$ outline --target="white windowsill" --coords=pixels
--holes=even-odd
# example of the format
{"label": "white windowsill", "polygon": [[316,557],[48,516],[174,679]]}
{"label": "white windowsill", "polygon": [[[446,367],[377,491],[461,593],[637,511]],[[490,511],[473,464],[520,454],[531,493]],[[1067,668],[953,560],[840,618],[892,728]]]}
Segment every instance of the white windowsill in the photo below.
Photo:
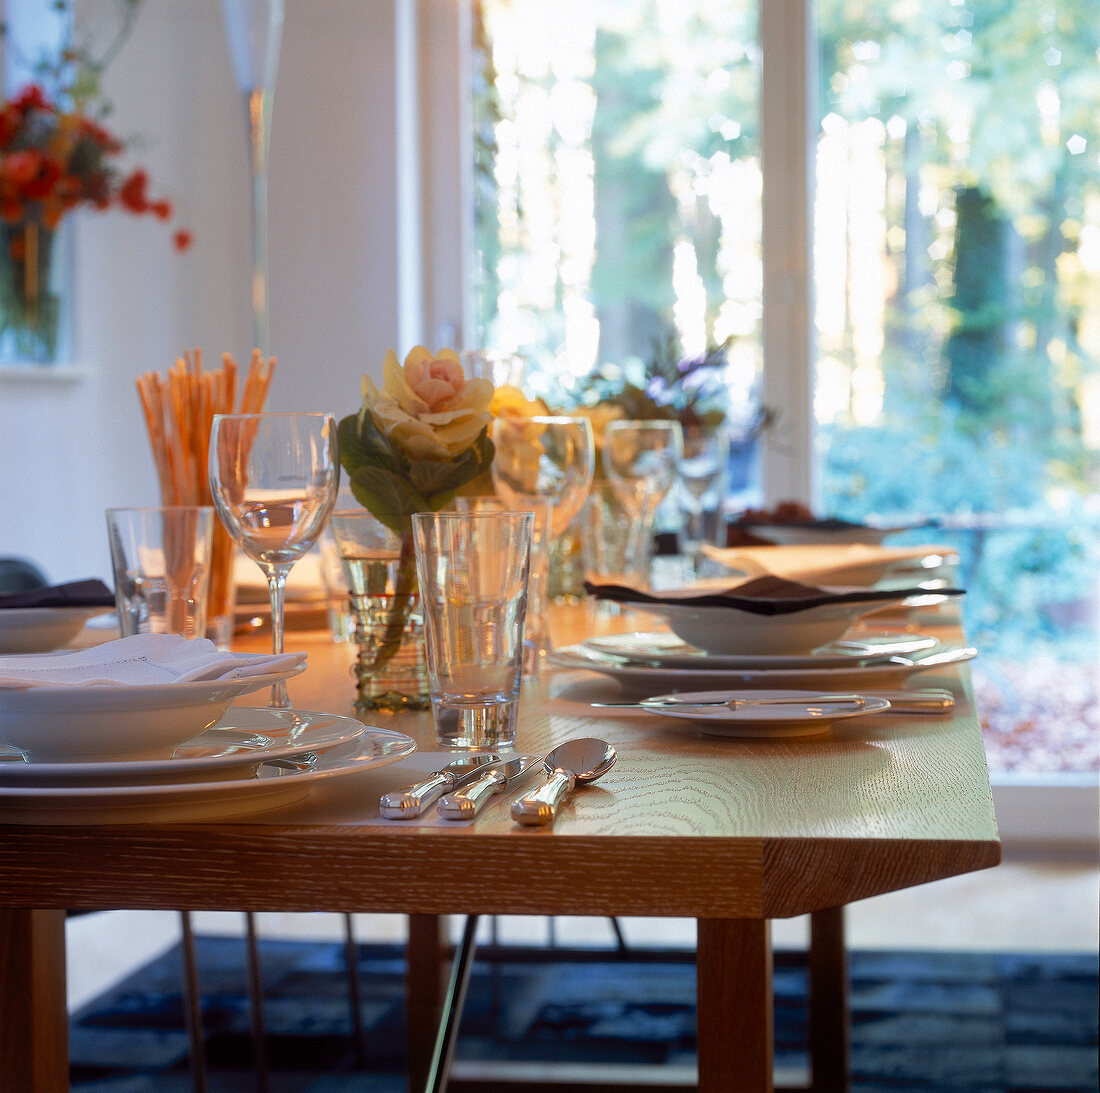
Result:
{"label": "white windowsill", "polygon": [[7,362],[0,362],[0,382],[65,383],[77,382],[87,378],[91,374],[89,369],[80,365],[44,363],[40,364]]}

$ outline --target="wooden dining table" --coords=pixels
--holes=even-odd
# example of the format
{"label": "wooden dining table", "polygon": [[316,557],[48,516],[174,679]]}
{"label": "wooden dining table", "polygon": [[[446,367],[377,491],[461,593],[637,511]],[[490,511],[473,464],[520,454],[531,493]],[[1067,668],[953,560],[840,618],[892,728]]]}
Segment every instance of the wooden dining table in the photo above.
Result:
{"label": "wooden dining table", "polygon": [[[316,783],[307,799],[254,815],[137,822],[5,822],[0,829],[0,1087],[23,1093],[60,1093],[68,1088],[64,923],[67,909],[395,912],[410,916],[410,947],[410,1019],[412,1023],[411,1088],[423,1076],[440,968],[423,962],[443,916],[478,914],[679,917],[697,920],[698,1090],[769,1091],[773,1086],[770,919],[837,910],[854,901],[998,864],[1000,849],[981,735],[966,665],[920,673],[915,682],[951,688],[958,702],[951,716],[876,714],[838,723],[821,735],[751,739],[705,736],[696,725],[636,711],[592,708],[592,698],[614,697],[618,684],[595,673],[549,669],[524,684],[516,750],[541,754],[570,737],[598,736],[614,744],[618,762],[600,781],[579,790],[550,827],[523,827],[510,819],[507,794],[494,799],[473,822],[384,820],[378,815],[379,794],[417,780],[438,752],[428,712],[366,719],[413,736],[419,750],[398,763]],[[288,634],[288,647],[307,650],[310,668],[289,687],[296,708],[346,714],[354,698],[353,648],[319,631]],[[587,607],[555,608],[552,632],[559,644],[609,625]],[[947,636],[959,636],[953,620],[932,616],[931,623]],[[626,615],[609,624],[627,630],[638,622]],[[243,643],[261,649],[262,637]]]}

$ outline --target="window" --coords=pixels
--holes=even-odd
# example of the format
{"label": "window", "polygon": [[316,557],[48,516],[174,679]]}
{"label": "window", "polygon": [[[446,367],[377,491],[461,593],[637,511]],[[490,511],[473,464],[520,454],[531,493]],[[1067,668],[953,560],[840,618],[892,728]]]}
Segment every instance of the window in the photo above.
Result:
{"label": "window", "polygon": [[[990,724],[991,764],[1038,769],[1096,769],[1097,541],[1096,457],[1100,439],[1100,89],[1098,28],[1085,0],[943,0],[928,4],[779,0],[764,7],[724,0],[584,0],[551,9],[533,0],[483,0],[476,8],[477,340],[529,351],[538,362],[532,385],[573,384],[596,364],[628,365],[670,333],[686,353],[733,335],[728,377],[735,413],[747,417],[761,398],[775,402],[780,422],[766,437],[764,490],[769,501],[797,495],[836,516],[942,520],[936,534],[962,551],[967,628],[984,652],[975,669]],[[813,265],[799,220],[799,181],[810,177],[806,156],[813,160]],[[808,20],[815,24],[820,79],[802,71]],[[803,310],[816,335],[816,357],[797,338]],[[1036,724],[1069,729],[1059,740],[1036,739]]]}

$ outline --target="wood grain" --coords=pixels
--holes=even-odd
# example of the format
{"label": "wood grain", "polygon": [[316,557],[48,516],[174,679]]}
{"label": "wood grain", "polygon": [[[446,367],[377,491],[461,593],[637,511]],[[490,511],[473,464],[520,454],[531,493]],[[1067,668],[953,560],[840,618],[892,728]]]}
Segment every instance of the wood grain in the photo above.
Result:
{"label": "wood grain", "polygon": [[0,1088],[21,1093],[51,1093],[68,1088],[68,1040],[65,971],[65,911],[23,911],[2,909],[0,917]]}
{"label": "wood grain", "polygon": [[[959,704],[953,717],[871,716],[849,721],[818,737],[742,741],[704,736],[693,726],[644,714],[596,711],[587,702],[613,685],[588,673],[551,673],[524,686],[517,749],[542,754],[565,738],[599,735],[615,745],[619,761],[600,782],[577,792],[550,828],[524,828],[510,821],[505,793],[470,824],[383,821],[376,812],[379,794],[417,779],[401,764],[318,783],[304,802],[253,817],[190,823],[26,823],[0,809],[1,1003],[0,1064],[36,1072],[28,1093],[61,1090],[59,1051],[42,1056],[40,1044],[64,1042],[64,907],[389,912],[412,914],[422,943],[439,927],[433,916],[470,913],[683,916],[700,919],[700,1089],[726,1090],[732,1074],[746,1075],[744,1088],[771,1088],[770,993],[766,919],[838,907],[850,901],[997,864],[1001,855],[979,728],[965,667],[921,678],[921,684],[951,686]],[[292,634],[286,645],[309,651],[310,670],[290,684],[297,707],[348,714],[354,694],[351,647],[334,645],[324,637]],[[413,736],[421,750],[436,750],[429,715],[379,720]],[[413,1005],[430,1012],[438,968],[420,968],[409,986]],[[567,640],[592,620],[574,612]],[[33,991],[29,1010],[19,1010],[28,989]]]}

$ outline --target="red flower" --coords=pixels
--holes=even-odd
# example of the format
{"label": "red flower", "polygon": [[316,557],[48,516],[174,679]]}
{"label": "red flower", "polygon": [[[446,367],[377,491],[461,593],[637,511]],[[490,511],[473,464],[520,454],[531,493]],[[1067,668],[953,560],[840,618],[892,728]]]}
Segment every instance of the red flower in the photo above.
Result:
{"label": "red flower", "polygon": [[32,109],[37,109],[50,111],[55,110],[53,106],[46,98],[41,88],[35,84],[28,84],[12,101],[12,105],[19,111],[26,112]]}
{"label": "red flower", "polygon": [[136,169],[123,183],[118,191],[118,199],[120,204],[129,211],[138,214],[146,212],[150,206],[146,193],[148,179],[144,170]]}
{"label": "red flower", "polygon": [[173,244],[178,251],[184,251],[190,247],[193,239],[192,234],[189,230],[183,229],[178,229],[173,236]]}
{"label": "red flower", "polygon": [[[0,217],[9,223],[36,222],[54,229],[68,212],[82,205],[103,211],[115,204],[134,214],[150,214],[163,221],[172,219],[173,204],[165,199],[152,200],[148,194],[149,180],[145,171],[137,168],[123,178],[112,159],[124,150],[124,145],[100,123],[85,116],[79,106],[59,106],[49,100],[37,84],[29,84],[8,101],[0,100]],[[176,248],[183,250],[191,243],[191,232],[181,231],[173,237]]]}

